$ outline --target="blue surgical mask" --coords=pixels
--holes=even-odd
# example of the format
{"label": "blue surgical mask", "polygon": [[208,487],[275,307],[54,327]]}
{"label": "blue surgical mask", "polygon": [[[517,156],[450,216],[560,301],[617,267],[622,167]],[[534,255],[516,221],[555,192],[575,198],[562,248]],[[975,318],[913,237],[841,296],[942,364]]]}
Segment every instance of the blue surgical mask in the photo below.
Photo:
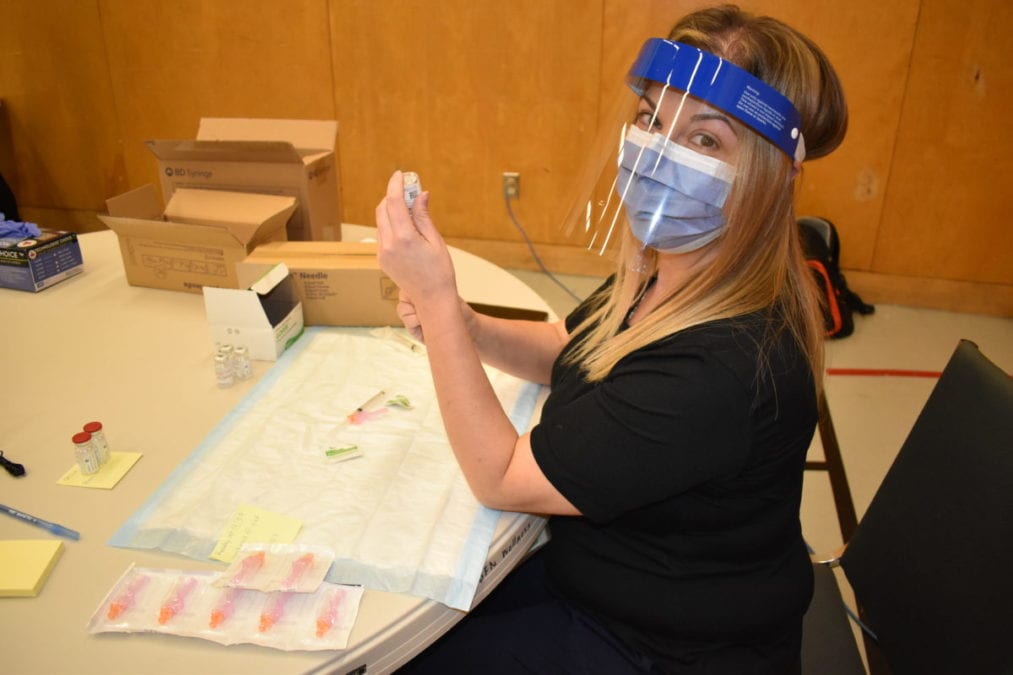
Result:
{"label": "blue surgical mask", "polygon": [[733,166],[667,140],[663,136],[632,127],[628,131],[620,154],[617,189],[625,205],[633,234],[644,246],[668,253],[681,253],[698,249],[716,238],[722,231],[725,221],[722,208],[729,193],[735,170]]}

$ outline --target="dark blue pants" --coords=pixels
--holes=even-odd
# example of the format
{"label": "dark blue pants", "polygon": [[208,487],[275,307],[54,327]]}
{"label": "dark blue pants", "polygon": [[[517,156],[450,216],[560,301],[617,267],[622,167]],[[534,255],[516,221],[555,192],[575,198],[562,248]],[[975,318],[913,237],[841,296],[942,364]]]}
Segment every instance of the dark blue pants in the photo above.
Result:
{"label": "dark blue pants", "polygon": [[651,663],[628,649],[597,621],[558,598],[549,585],[540,555],[536,553],[515,570],[473,611],[438,641],[398,672],[406,674],[438,673],[444,675],[455,673],[480,673],[484,675],[532,673],[607,673],[614,675],[651,673]]}

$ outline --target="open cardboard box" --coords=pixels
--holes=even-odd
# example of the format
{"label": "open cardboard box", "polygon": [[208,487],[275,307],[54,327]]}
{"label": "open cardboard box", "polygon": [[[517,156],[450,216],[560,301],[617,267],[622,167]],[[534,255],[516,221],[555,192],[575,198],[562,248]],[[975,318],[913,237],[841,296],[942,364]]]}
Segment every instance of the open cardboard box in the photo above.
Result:
{"label": "open cardboard box", "polygon": [[401,326],[396,310],[398,290],[393,281],[382,272],[376,260],[377,247],[374,243],[327,242],[270,242],[259,246],[236,268],[256,271],[281,262],[291,270],[296,290],[301,300],[306,325],[349,326]]}
{"label": "open cardboard box", "polygon": [[150,140],[147,145],[157,158],[162,190],[167,199],[179,188],[204,188],[292,196],[299,206],[288,225],[288,240],[339,240],[341,235],[340,186],[336,147],[338,125],[336,121],[223,118],[204,118],[200,122],[196,140]]}
{"label": "open cardboard box", "polygon": [[285,224],[296,209],[294,197],[182,189],[174,192],[163,212],[154,187],[150,184],[107,200],[108,215],[100,214],[99,218],[117,234],[127,280],[132,285],[199,293],[204,286],[240,288],[235,268],[259,243],[286,238]]}
{"label": "open cardboard box", "polygon": [[248,276],[254,271],[248,268],[240,273],[242,289],[228,289],[209,287],[203,289],[205,308],[213,342],[246,347],[251,359],[274,361],[303,333],[303,312],[289,270],[283,263],[269,267],[266,273]]}

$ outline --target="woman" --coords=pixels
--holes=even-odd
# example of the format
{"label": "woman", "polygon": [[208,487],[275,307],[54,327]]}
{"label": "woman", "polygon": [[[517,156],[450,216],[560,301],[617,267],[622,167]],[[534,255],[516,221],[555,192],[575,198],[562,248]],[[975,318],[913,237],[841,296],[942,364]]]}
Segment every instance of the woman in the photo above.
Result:
{"label": "woman", "polygon": [[[403,202],[401,175],[395,173],[377,210],[380,264],[401,289],[400,314],[406,326],[427,343],[439,404],[453,450],[477,499],[491,508],[549,514],[551,540],[452,632],[407,667],[414,672],[563,672],[782,673],[797,670],[802,621],[812,590],[811,569],[797,520],[805,455],[815,427],[818,374],[822,369],[822,328],[815,291],[801,255],[793,208],[793,185],[803,159],[829,154],[844,137],[847,115],[839,82],[824,55],[812,42],[784,24],[727,6],[695,12],[677,23],[667,40],[649,40],[629,75],[637,108],[625,126],[619,160],[607,163],[604,177],[612,192],[587,204],[606,205],[589,220],[596,243],[622,238],[624,250],[615,274],[565,321],[554,325],[500,320],[476,314],[458,299],[450,257],[428,214],[428,192],[408,211]],[[552,388],[538,425],[520,436],[504,414],[482,369],[482,362]],[[608,209],[621,203],[625,221]]]}

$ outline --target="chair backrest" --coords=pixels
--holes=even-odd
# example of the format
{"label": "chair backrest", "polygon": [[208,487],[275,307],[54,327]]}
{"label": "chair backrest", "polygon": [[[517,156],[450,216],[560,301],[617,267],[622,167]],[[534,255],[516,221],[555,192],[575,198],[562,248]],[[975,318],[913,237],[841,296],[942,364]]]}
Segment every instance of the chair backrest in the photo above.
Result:
{"label": "chair backrest", "polygon": [[960,342],[864,516],[841,561],[867,624],[878,635],[878,644],[895,675],[1013,673],[1013,573],[1008,566],[1013,549],[1013,380],[981,354],[972,342]]}

